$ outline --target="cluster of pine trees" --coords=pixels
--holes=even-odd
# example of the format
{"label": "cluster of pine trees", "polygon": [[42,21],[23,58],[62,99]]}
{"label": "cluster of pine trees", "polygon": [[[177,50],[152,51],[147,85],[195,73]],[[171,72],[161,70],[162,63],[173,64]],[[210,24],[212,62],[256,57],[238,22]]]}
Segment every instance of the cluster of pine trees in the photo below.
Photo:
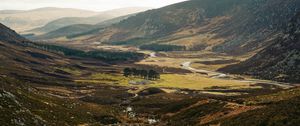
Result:
{"label": "cluster of pine trees", "polygon": [[144,79],[153,80],[161,79],[160,78],[160,74],[157,72],[153,70],[148,70],[150,71],[144,70],[139,70],[135,68],[125,68],[123,71],[123,75],[126,77],[134,76],[135,77],[140,77]]}

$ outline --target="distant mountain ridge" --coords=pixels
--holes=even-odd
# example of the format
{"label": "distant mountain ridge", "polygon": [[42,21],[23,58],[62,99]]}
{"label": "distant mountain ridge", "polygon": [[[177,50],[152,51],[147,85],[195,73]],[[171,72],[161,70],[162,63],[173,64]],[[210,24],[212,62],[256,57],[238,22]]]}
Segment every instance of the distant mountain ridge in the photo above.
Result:
{"label": "distant mountain ridge", "polygon": [[0,14],[10,14],[23,12],[25,11],[19,10],[0,10]]}
{"label": "distant mountain ridge", "polygon": [[30,10],[6,10],[0,11],[0,23],[2,23],[5,25],[10,27],[19,32],[21,32],[38,27],[42,26],[49,22],[60,18],[67,17],[88,17],[93,16],[98,14],[98,12],[83,10],[78,9],[62,8],[58,8],[49,7],[45,8],[41,8]]}
{"label": "distant mountain ridge", "polygon": [[96,15],[95,15],[88,17],[74,17],[70,16],[57,19],[48,23],[44,26],[34,29],[28,31],[28,32],[39,33],[46,33],[54,31],[64,27],[76,24],[88,24],[93,25],[99,23],[100,23],[103,21],[108,20],[122,16],[128,15],[144,11],[149,9],[150,8],[138,7],[131,7],[129,8],[125,8],[110,10],[102,12],[100,12]]}
{"label": "distant mountain ridge", "polygon": [[[62,37],[66,37],[66,39],[70,39],[86,35],[87,34],[91,34],[96,33],[108,26],[118,23],[121,21],[126,19],[131,16],[135,15],[136,14],[131,14],[129,15],[123,16],[107,20],[104,21],[96,24],[77,24],[66,26],[50,32],[44,34],[31,37],[29,37],[30,39],[39,40],[46,40],[51,39],[49,40],[58,39]],[[78,22],[81,23],[83,22]]]}

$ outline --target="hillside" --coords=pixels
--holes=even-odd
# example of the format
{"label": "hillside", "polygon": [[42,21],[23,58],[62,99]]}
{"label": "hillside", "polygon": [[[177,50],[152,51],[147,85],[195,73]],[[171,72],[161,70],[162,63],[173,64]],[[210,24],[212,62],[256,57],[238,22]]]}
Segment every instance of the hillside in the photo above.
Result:
{"label": "hillside", "polygon": [[43,34],[35,36],[36,35],[29,36],[28,39],[37,40],[45,40],[54,38],[58,38],[67,36],[89,31],[95,28],[94,25],[88,24],[76,24],[72,25],[60,28],[56,30],[52,31],[48,33]]}
{"label": "hillside", "polygon": [[[116,59],[120,64],[119,56],[123,59],[127,60],[128,53],[118,52],[89,52],[93,54],[88,54],[86,52],[73,49],[69,49],[65,47],[37,44],[29,41],[19,35],[14,31],[5,26],[0,24],[0,85],[0,121],[2,126],[21,125],[79,125],[83,124],[94,125],[103,125],[114,124],[119,122],[121,112],[119,107],[105,104],[95,104],[91,102],[85,102],[79,99],[88,96],[93,96],[88,92],[83,94],[78,92],[79,90],[86,91],[89,86],[79,85],[72,80],[77,78],[83,74],[88,75],[92,72],[99,72],[103,73],[107,71],[112,72],[116,71],[117,67],[110,67],[108,63],[102,62],[106,59],[110,61]],[[112,90],[109,86],[103,86],[98,92],[108,91],[107,95],[100,95],[105,98],[104,102],[116,101],[120,102],[124,98],[118,96],[123,96],[128,97],[128,93],[122,88]],[[117,98],[113,97],[111,95],[118,95]],[[85,58],[81,58],[80,55],[84,55]],[[133,52],[128,55],[134,56]],[[69,97],[71,92],[73,98]],[[60,88],[67,88],[65,90]],[[60,93],[55,91],[62,91]],[[110,58],[109,60],[105,56]]]}
{"label": "hillside", "polygon": [[[27,37],[30,39],[39,40],[58,39],[62,37],[66,37],[68,39],[74,38],[79,36],[87,34],[91,34],[96,33],[102,29],[116,23],[118,23],[123,20],[133,15],[133,14],[129,15],[128,15],[115,18],[103,21],[99,23],[95,24],[95,22],[91,24],[87,23],[88,24],[77,24],[66,26],[50,32],[43,34],[35,36]],[[80,22],[78,23],[84,23],[82,22],[78,21]],[[96,21],[100,21],[99,19]],[[45,28],[44,26],[43,28]]]}
{"label": "hillside", "polygon": [[[1,24],[0,27],[0,45],[1,51],[0,49],[1,55],[0,53],[1,66],[5,66],[6,67],[1,67],[0,72],[2,74],[8,75],[11,77],[16,77],[20,79],[24,77],[25,80],[28,76],[29,77],[39,78],[43,76],[48,76],[49,80],[55,78],[56,74],[51,68],[50,66],[52,65],[59,64],[64,64],[62,60],[61,60],[63,57],[56,54],[45,51],[28,46],[31,42],[24,38],[19,35],[14,31]],[[36,79],[32,79],[33,82]],[[50,67],[45,67],[45,66],[49,66]],[[54,76],[49,76],[49,75],[53,75]],[[64,78],[68,78],[66,77],[61,77]]]}
{"label": "hillside", "polygon": [[[36,83],[40,82],[47,83],[54,80],[63,81],[68,80],[64,75],[65,79],[57,78],[53,77],[57,74],[51,73],[54,70],[50,68],[54,63],[57,64],[63,63],[58,61],[61,57],[50,53],[29,47],[25,47],[25,43],[30,42],[23,38],[15,32],[0,23],[0,58],[1,62],[0,73],[0,80],[1,86],[0,97],[0,101],[1,110],[0,118],[1,125],[7,126],[10,125],[49,125],[51,120],[57,115],[53,114],[49,114],[53,117],[48,116],[48,118],[43,115],[51,111],[55,111],[55,109],[64,112],[68,111],[66,107],[60,106],[56,106],[55,108],[45,104],[45,102],[52,103],[66,104],[70,105],[73,103],[59,100],[45,95],[46,94],[41,93],[31,86],[32,83]],[[58,124],[64,122],[69,119],[59,119],[55,122],[51,122]],[[40,108],[47,109],[47,110],[38,112]],[[47,80],[41,78],[43,77],[47,77]],[[60,113],[66,116],[69,114]]]}
{"label": "hillside", "polygon": [[130,8],[124,8],[100,12],[96,15],[89,17],[74,17],[71,15],[67,17],[62,18],[52,21],[48,23],[44,26],[34,29],[27,31],[30,33],[46,33],[51,32],[58,29],[68,26],[76,24],[88,24],[92,25],[103,22],[103,21],[108,20],[122,16],[123,16],[140,12],[150,9],[148,8],[137,7],[134,7]]}
{"label": "hillside", "polygon": [[1,11],[0,14],[0,23],[4,23],[3,24],[12,28],[19,32],[24,32],[24,31],[43,26],[51,21],[61,18],[66,17],[88,17],[93,16],[98,14],[97,12],[82,10],[77,9],[57,8],[52,8],[48,7],[50,8],[41,8],[32,10],[20,11],[13,10],[9,11]]}
{"label": "hillside", "polygon": [[282,25],[288,23],[288,18],[295,14],[296,10],[300,8],[300,2],[296,0],[283,1],[281,0],[262,0],[258,1],[248,0],[224,0],[220,1],[216,0],[192,0],[153,10],[148,11],[138,14],[110,27],[94,36],[89,38],[88,41],[98,41],[105,42],[109,44],[116,44],[133,45],[137,46],[150,44],[163,45],[174,45],[187,47],[187,50],[200,50],[205,49],[216,52],[223,52],[231,54],[244,54],[250,52],[256,51],[271,44],[270,40],[277,36],[278,30],[282,28]]}
{"label": "hillside", "polygon": [[27,41],[15,32],[16,31],[11,30],[7,27],[0,23],[0,41],[13,42],[14,42]]}
{"label": "hillside", "polygon": [[220,69],[222,71],[241,74],[246,74],[255,76],[259,78],[269,79],[274,80],[288,82],[292,82],[299,83],[300,81],[300,32],[299,34],[300,28],[300,13],[297,13],[294,17],[290,19],[290,21],[285,28],[281,36],[274,40],[274,43],[263,50],[259,52],[251,58],[239,64],[230,66]]}

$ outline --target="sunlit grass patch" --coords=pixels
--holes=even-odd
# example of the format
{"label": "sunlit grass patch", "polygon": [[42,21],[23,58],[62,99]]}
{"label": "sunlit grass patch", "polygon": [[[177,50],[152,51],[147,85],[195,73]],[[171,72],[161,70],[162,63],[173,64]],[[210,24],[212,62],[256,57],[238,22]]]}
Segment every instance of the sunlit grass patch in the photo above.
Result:
{"label": "sunlit grass patch", "polygon": [[230,87],[231,89],[246,88],[250,88],[250,84],[252,83],[242,82],[241,82],[234,80],[227,80],[214,78],[210,78],[202,76],[195,74],[187,74],[183,75],[175,74],[163,74],[162,76],[161,74],[161,79],[155,82],[156,83],[151,85],[151,86],[160,87],[164,87],[183,88],[200,90],[211,87],[215,86],[224,87]]}
{"label": "sunlit grass patch", "polygon": [[226,87],[226,89],[235,89],[256,88],[260,88],[258,87],[253,87],[250,82],[243,82],[235,80],[229,80],[213,78],[210,78],[196,74],[184,74],[186,75],[178,74],[163,74],[161,75],[161,79],[154,81],[150,81],[149,83],[145,84],[132,84],[132,82],[141,82],[145,81],[144,79],[132,77],[124,77],[123,75],[119,74],[96,73],[96,74],[89,75],[91,76],[82,79],[75,80],[75,82],[79,83],[83,83],[104,84],[109,84],[123,86],[130,86],[151,87],[157,87],[176,88],[187,89],[200,90],[207,89],[213,87]]}
{"label": "sunlit grass patch", "polygon": [[57,67],[56,69],[69,73],[76,76],[79,76],[83,73],[81,71],[73,68],[63,67]]}
{"label": "sunlit grass patch", "polygon": [[76,82],[83,83],[93,83],[97,84],[95,83],[108,84],[125,84],[125,82],[128,82],[128,79],[120,75],[111,74],[99,73],[95,73],[84,79],[79,79],[74,81]]}
{"label": "sunlit grass patch", "polygon": [[75,82],[82,83],[86,83],[103,84],[111,84],[123,86],[128,86],[131,84],[128,82],[133,81],[142,81],[145,79],[142,79],[134,77],[124,77],[123,75],[119,74],[112,74],[100,73],[97,73],[93,74],[86,78],[82,79],[75,80]]}

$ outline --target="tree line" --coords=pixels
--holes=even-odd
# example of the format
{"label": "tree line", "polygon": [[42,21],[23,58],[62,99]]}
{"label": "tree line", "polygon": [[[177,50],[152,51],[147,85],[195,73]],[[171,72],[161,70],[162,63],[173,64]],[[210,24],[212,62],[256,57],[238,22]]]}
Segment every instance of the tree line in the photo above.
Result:
{"label": "tree line", "polygon": [[106,61],[133,61],[138,60],[144,58],[144,54],[135,52],[130,52],[112,51],[99,50],[93,51],[86,51],[75,49],[70,48],[56,45],[52,45],[35,43],[27,43],[27,45],[33,47],[41,49],[46,51],[58,53],[61,53],[67,56],[71,56],[87,58],[91,58],[100,59]]}
{"label": "tree line", "polygon": [[133,76],[136,77],[140,77],[144,79],[153,80],[161,79],[160,78],[160,73],[157,72],[153,70],[143,70],[145,69],[139,70],[135,68],[124,68],[123,73],[124,76],[127,77]]}
{"label": "tree line", "polygon": [[186,49],[186,47],[184,46],[173,45],[159,44],[147,44],[149,45],[144,45],[140,46],[140,49],[146,50],[161,51],[185,51]]}

